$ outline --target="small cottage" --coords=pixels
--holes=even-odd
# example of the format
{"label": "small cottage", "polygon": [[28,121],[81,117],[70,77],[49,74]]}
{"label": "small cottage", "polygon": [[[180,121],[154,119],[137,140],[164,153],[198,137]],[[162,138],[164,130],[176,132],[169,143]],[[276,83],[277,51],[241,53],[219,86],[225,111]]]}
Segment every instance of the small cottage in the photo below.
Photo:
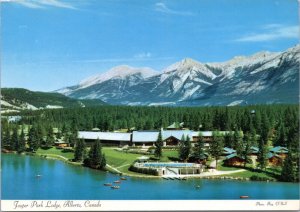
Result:
{"label": "small cottage", "polygon": [[224,160],[224,164],[227,166],[240,166],[244,165],[245,161],[245,159],[243,157],[239,156],[235,153],[234,152],[233,154],[226,156]]}

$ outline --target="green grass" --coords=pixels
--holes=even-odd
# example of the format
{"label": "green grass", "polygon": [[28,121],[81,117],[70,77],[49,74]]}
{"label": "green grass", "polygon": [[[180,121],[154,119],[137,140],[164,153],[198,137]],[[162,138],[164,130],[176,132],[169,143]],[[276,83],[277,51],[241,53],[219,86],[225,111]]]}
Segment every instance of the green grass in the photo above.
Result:
{"label": "green grass", "polygon": [[114,150],[114,148],[104,147],[103,146],[102,151],[105,155],[107,164],[108,164],[122,172],[128,172],[128,169],[131,164],[139,157],[143,155],[141,154],[137,154],[122,152]]}
{"label": "green grass", "polygon": [[163,150],[162,155],[163,155],[160,159],[161,162],[168,162],[173,161],[169,159],[169,157],[172,158],[178,158],[178,151],[176,150]]}
{"label": "green grass", "polygon": [[[46,150],[44,149],[39,148],[36,153],[40,155],[49,155],[49,157],[55,157],[55,155],[63,156],[64,157],[69,159],[73,159],[74,157],[74,153],[72,152],[62,152],[62,149],[57,149],[54,147],[51,148]],[[57,158],[59,158],[58,156]]]}
{"label": "green grass", "polygon": [[242,172],[237,173],[229,174],[223,176],[239,177],[245,178],[249,178],[254,175],[258,176],[259,177],[269,178],[274,179],[276,179],[264,172],[256,172],[247,170]]}
{"label": "green grass", "polygon": [[224,166],[220,163],[218,163],[217,170],[222,171],[232,171],[242,169],[243,167],[238,168],[236,167],[230,167]]}

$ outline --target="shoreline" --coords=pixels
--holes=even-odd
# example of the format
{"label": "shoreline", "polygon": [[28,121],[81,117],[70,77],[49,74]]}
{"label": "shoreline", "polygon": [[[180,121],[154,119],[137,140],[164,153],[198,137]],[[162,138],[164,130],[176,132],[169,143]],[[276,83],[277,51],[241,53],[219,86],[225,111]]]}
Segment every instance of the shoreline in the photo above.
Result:
{"label": "shoreline", "polygon": [[[254,181],[249,178],[245,177],[241,177],[225,176],[227,175],[240,172],[247,171],[244,169],[239,169],[241,170],[229,171],[220,171],[216,170],[213,172],[203,172],[202,175],[181,175],[182,178],[195,179],[207,179],[211,180],[215,179],[228,180],[251,181]],[[1,153],[8,154],[12,153],[14,154],[25,155],[42,158],[51,160],[55,160],[64,162],[71,165],[85,167],[82,163],[74,162],[70,161],[69,159],[59,155],[46,154],[42,154],[26,152],[18,153],[14,151],[10,151],[8,152],[3,152]],[[106,165],[105,170],[100,170],[98,171],[108,172],[115,175],[133,177],[139,178],[158,179],[163,179],[163,177],[169,178],[166,176],[143,175],[122,172],[106,163]],[[269,179],[271,180],[264,180],[262,181],[269,182],[269,181],[276,182],[280,182],[277,180],[273,180]],[[168,176],[171,177],[178,177],[175,175],[173,176]],[[88,168],[92,169],[93,168],[87,167]],[[169,179],[164,179],[167,180]]]}

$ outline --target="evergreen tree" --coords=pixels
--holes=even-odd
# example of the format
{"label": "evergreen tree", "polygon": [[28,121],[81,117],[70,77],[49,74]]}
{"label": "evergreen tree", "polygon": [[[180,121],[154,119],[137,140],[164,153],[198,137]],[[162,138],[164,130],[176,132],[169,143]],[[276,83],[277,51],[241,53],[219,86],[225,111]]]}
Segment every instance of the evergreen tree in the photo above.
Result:
{"label": "evergreen tree", "polygon": [[[3,146],[7,148],[12,148],[10,145],[11,136],[10,133],[10,129],[8,126],[5,130],[3,137],[3,140],[1,140],[1,143],[3,143]],[[2,134],[2,131],[1,132]]]}
{"label": "evergreen tree", "polygon": [[12,150],[17,151],[19,150],[19,141],[18,130],[17,126],[13,128],[13,133],[11,137],[11,144]]}
{"label": "evergreen tree", "polygon": [[264,144],[266,144],[264,145],[268,144],[268,142],[270,134],[270,129],[271,129],[268,117],[267,117],[266,113],[263,113],[262,118],[261,130],[260,137],[262,138],[259,138],[265,142]]}
{"label": "evergreen tree", "polygon": [[235,149],[238,156],[242,156],[243,152],[243,139],[242,135],[240,131],[235,131],[234,134],[234,149]]}
{"label": "evergreen tree", "polygon": [[276,134],[275,143],[274,141],[274,146],[287,146],[286,140],[287,142],[286,132],[284,124],[281,121],[280,124],[277,130]]}
{"label": "evergreen tree", "polygon": [[281,176],[281,180],[288,182],[295,182],[299,181],[299,175],[298,177],[299,172],[297,172],[297,168],[294,164],[294,163],[298,163],[298,161],[294,161],[294,159],[291,152],[289,152],[287,157],[284,162],[282,169]]}
{"label": "evergreen tree", "polygon": [[37,131],[34,125],[30,128],[28,135],[28,141],[29,147],[31,151],[36,151],[40,146],[39,137],[38,139]]}
{"label": "evergreen tree", "polygon": [[81,161],[85,159],[86,155],[86,147],[85,143],[83,139],[78,139],[76,142],[74,154],[74,161]]}
{"label": "evergreen tree", "polygon": [[194,158],[199,162],[202,160],[204,160],[206,158],[204,148],[204,142],[203,137],[201,133],[199,133],[199,139],[196,145],[195,146],[193,154]]}
{"label": "evergreen tree", "polygon": [[101,144],[99,139],[98,138],[92,146],[89,152],[88,158],[84,160],[84,164],[90,167],[97,169],[103,169],[106,165],[106,160],[104,155],[102,155],[102,149]]}
{"label": "evergreen tree", "polygon": [[48,148],[49,148],[54,144],[55,140],[54,135],[53,128],[54,127],[50,126],[47,131],[47,133],[45,143],[45,147]]}
{"label": "evergreen tree", "polygon": [[259,148],[258,157],[257,159],[259,164],[259,168],[262,170],[265,170],[267,166],[267,159],[268,149],[267,145],[266,145],[264,140],[261,139],[259,143]]}
{"label": "evergreen tree", "polygon": [[235,144],[234,140],[234,136],[232,135],[235,135],[231,132],[226,134],[225,133],[224,140],[224,145],[225,147],[234,148]]}
{"label": "evergreen tree", "polygon": [[217,163],[219,159],[223,152],[224,145],[223,138],[218,131],[214,131],[216,132],[213,132],[213,136],[212,141],[209,148],[209,151],[213,158],[214,157],[216,161],[216,169],[217,167]]}
{"label": "evergreen tree", "polygon": [[247,163],[250,160],[249,155],[251,152],[251,144],[250,137],[248,133],[246,133],[244,137],[244,142],[243,153],[242,155],[245,160],[244,165],[245,168]]}
{"label": "evergreen tree", "polygon": [[26,141],[25,137],[24,128],[22,127],[21,133],[19,139],[19,147],[18,152],[22,152],[26,150]]}
{"label": "evergreen tree", "polygon": [[160,131],[158,135],[157,141],[156,141],[155,145],[156,149],[155,147],[155,152],[154,152],[156,157],[160,158],[162,155],[162,149],[163,143],[161,131]]}
{"label": "evergreen tree", "polygon": [[179,159],[183,161],[187,161],[188,158],[191,150],[191,143],[190,138],[188,135],[185,139],[185,137],[183,134],[180,142],[179,145]]}

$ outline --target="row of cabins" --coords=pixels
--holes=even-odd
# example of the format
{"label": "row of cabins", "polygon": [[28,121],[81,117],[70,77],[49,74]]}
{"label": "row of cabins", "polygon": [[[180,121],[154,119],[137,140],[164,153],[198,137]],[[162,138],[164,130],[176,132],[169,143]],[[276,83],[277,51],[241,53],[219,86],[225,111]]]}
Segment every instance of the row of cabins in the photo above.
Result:
{"label": "row of cabins", "polygon": [[[159,131],[135,131],[126,133],[118,132],[104,132],[82,131],[78,131],[78,138],[84,139],[88,146],[92,143],[97,139],[101,140],[102,145],[103,144],[119,146],[129,145],[132,146],[153,146],[158,139]],[[203,131],[181,130],[161,130],[161,133],[163,142],[163,146],[177,146],[184,135],[185,139],[188,136],[191,140],[192,145],[199,140],[199,134],[201,133],[206,147],[210,145],[208,143],[212,141],[213,131]],[[219,131],[219,134],[223,136],[231,132],[229,131]]]}
{"label": "row of cabins", "polygon": [[[288,149],[285,147],[277,146],[272,148],[271,148],[267,154],[267,158],[269,166],[281,166],[288,153]],[[226,156],[224,160],[224,164],[228,166],[240,166],[244,165],[245,161],[245,158],[236,154],[236,151],[230,148],[224,148],[224,155]],[[256,162],[259,151],[260,150],[256,147],[251,147],[250,150],[250,155],[249,155],[254,162],[255,160]]]}

